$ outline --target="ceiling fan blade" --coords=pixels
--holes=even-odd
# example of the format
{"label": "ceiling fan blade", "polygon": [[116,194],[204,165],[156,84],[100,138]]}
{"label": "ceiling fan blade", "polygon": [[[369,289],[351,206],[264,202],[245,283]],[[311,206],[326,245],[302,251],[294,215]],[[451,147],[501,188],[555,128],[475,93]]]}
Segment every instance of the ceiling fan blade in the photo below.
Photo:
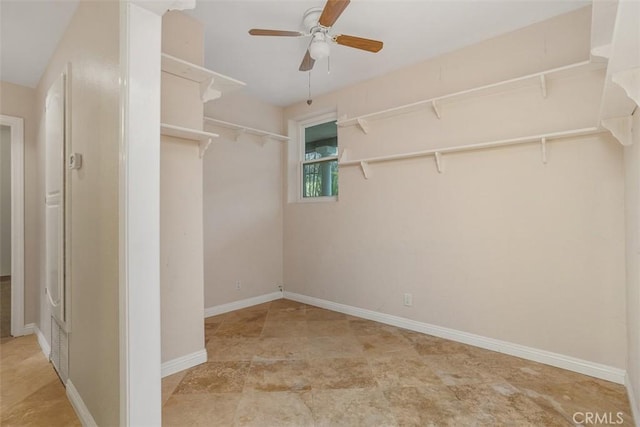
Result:
{"label": "ceiling fan blade", "polygon": [[255,36],[276,36],[293,37],[297,37],[306,35],[307,34],[297,31],[272,30],[268,29],[251,29],[248,34]]}
{"label": "ceiling fan blade", "polygon": [[371,52],[377,52],[381,50],[383,46],[383,42],[375,40],[363,38],[347,35],[338,35],[334,37],[334,41],[338,44]]}
{"label": "ceiling fan blade", "polygon": [[327,0],[325,6],[319,19],[319,24],[325,27],[329,27],[333,26],[336,21],[349,4],[351,0]]}
{"label": "ceiling fan blade", "polygon": [[305,55],[299,68],[300,71],[309,71],[313,68],[315,61],[310,55],[310,54],[309,50],[307,50]]}

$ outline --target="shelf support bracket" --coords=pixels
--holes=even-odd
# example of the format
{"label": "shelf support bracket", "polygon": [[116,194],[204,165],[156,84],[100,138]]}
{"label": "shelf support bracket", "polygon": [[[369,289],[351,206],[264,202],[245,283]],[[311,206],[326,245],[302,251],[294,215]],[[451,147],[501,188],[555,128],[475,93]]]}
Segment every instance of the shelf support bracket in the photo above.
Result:
{"label": "shelf support bracket", "polygon": [[632,143],[632,119],[631,115],[626,117],[621,117],[603,120],[601,122],[602,126],[608,130],[623,146],[630,146]]}
{"label": "shelf support bracket", "polygon": [[243,128],[236,130],[235,136],[234,138],[235,142],[239,142],[243,135],[244,136],[246,132],[246,129]]}
{"label": "shelf support bracket", "polygon": [[212,138],[208,138],[199,142],[199,158],[203,158],[205,153],[209,147],[212,142]]}
{"label": "shelf support bracket", "polygon": [[260,138],[261,146],[263,147],[272,140],[270,136],[269,135],[265,135]]}
{"label": "shelf support bracket", "polygon": [[369,165],[369,163],[365,161],[361,161],[360,164],[363,175],[364,175],[365,179],[369,179],[371,176],[371,171]]}
{"label": "shelf support bracket", "polygon": [[443,173],[443,166],[442,157],[440,152],[435,152],[434,154],[436,166],[438,173]]}
{"label": "shelf support bracket", "polygon": [[546,137],[542,137],[541,142],[541,148],[542,160],[543,164],[547,164],[547,152],[546,141],[547,143]]}
{"label": "shelf support bracket", "polygon": [[209,80],[205,80],[200,83],[200,91],[201,99],[203,103],[217,99],[222,96],[222,92],[214,88],[214,77]]}
{"label": "shelf support bracket", "polygon": [[439,108],[436,100],[432,100],[432,107],[435,114],[438,119],[441,119],[441,116]]}
{"label": "shelf support bracket", "polygon": [[363,133],[368,134],[369,132],[369,125],[367,121],[366,120],[361,118],[357,118],[356,120],[357,124]]}
{"label": "shelf support bracket", "polygon": [[540,77],[540,83],[541,91],[543,98],[547,99],[547,93],[546,76],[543,74],[541,74]]}
{"label": "shelf support bracket", "polygon": [[591,49],[591,55],[596,57],[605,59],[606,60],[610,59],[611,56],[612,46],[610,42],[609,44],[598,46]]}
{"label": "shelf support bracket", "polygon": [[640,67],[617,72],[612,75],[612,81],[625,90],[627,96],[640,106]]}
{"label": "shelf support bracket", "polygon": [[347,150],[346,148],[342,150],[342,154],[340,155],[339,162],[344,162],[348,160],[348,148]]}

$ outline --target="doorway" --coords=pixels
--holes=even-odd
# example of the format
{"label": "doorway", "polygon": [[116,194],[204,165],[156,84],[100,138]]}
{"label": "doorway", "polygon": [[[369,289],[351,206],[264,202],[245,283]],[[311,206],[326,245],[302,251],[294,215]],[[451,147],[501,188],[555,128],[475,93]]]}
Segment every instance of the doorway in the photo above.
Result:
{"label": "doorway", "polygon": [[0,197],[1,201],[0,216],[0,284],[1,311],[0,316],[0,334],[3,338],[10,335],[16,336],[25,335],[24,314],[24,123],[22,118],[0,115]]}

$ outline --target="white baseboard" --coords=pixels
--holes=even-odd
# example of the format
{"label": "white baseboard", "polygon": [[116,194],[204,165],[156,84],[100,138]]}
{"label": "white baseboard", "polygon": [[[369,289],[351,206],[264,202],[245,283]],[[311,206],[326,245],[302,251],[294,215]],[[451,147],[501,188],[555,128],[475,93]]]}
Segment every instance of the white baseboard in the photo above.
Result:
{"label": "white baseboard", "polygon": [[20,331],[20,335],[27,335],[32,334],[36,332],[37,326],[36,327],[35,323],[30,323],[25,325],[24,325],[21,332]]}
{"label": "white baseboard", "polygon": [[51,351],[51,348],[49,343],[44,335],[38,327],[34,325],[34,331],[37,337],[37,340],[40,347],[47,360],[49,360],[50,355]]}
{"label": "white baseboard", "polygon": [[638,405],[638,401],[636,397],[637,395],[634,390],[633,385],[630,380],[628,373],[625,377],[625,385],[627,390],[627,394],[629,399],[633,417],[636,427],[640,427],[640,408]]}
{"label": "white baseboard", "polygon": [[560,354],[495,339],[413,320],[329,301],[285,291],[284,298],[335,311],[422,333],[431,335],[522,358],[561,368],[621,384],[625,383],[625,370]]}
{"label": "white baseboard", "polygon": [[283,298],[283,293],[280,291],[262,295],[228,303],[210,307],[205,309],[204,314],[205,318],[252,306],[264,303]]}
{"label": "white baseboard", "polygon": [[66,393],[83,427],[97,427],[97,423],[96,423],[81,397],[78,391],[75,387],[70,379],[66,382]]}
{"label": "white baseboard", "polygon": [[162,378],[181,371],[206,362],[208,358],[206,348],[198,351],[176,358],[161,364],[161,374]]}

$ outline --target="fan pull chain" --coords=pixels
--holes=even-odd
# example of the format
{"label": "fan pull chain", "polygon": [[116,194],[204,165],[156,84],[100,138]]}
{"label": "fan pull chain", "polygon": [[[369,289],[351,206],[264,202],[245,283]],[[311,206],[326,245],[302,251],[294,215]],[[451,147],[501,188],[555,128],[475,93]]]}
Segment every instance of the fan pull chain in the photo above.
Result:
{"label": "fan pull chain", "polygon": [[312,103],[313,102],[311,98],[311,71],[309,71],[308,74],[308,98],[306,102],[310,106]]}
{"label": "fan pull chain", "polygon": [[331,56],[327,57],[327,61],[328,67],[327,73],[330,74],[331,72],[331,58],[330,60]]}

